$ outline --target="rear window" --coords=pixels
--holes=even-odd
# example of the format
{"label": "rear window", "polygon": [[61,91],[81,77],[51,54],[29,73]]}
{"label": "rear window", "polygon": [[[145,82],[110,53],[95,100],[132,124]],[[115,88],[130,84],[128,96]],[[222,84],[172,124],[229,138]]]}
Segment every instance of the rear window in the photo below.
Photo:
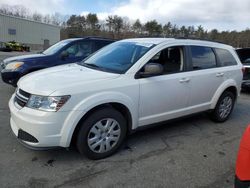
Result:
{"label": "rear window", "polygon": [[214,53],[212,49],[208,47],[196,46],[191,46],[192,61],[193,65],[193,70],[207,69],[216,67],[216,58]]}
{"label": "rear window", "polygon": [[249,64],[250,62],[250,48],[243,48],[241,49],[237,49],[236,51],[238,55],[238,56],[243,64]]}
{"label": "rear window", "polygon": [[237,63],[234,57],[233,56],[228,50],[216,48],[217,49],[214,49],[220,61],[221,66],[228,66],[237,65]]}

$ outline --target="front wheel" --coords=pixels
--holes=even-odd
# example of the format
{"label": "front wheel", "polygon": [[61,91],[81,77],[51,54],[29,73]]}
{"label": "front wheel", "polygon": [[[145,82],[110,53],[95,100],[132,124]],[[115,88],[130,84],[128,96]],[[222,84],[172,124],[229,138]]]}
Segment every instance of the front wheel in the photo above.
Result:
{"label": "front wheel", "polygon": [[211,118],[216,122],[223,122],[227,120],[232,112],[234,107],[235,101],[235,96],[232,92],[228,91],[225,91],[221,96],[218,101],[215,108],[211,113]]}
{"label": "front wheel", "polygon": [[112,108],[104,108],[94,112],[83,122],[81,127],[78,133],[77,140],[77,147],[79,152],[86,155],[89,159],[99,159],[107,157],[111,155],[117,151],[125,138],[127,130],[126,124],[126,120],[121,113],[116,110]]}

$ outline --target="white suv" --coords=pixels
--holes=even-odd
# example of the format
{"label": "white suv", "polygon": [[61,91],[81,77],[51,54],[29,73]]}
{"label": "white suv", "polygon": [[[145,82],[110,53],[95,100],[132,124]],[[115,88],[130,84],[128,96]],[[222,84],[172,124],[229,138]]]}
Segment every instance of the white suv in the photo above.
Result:
{"label": "white suv", "polygon": [[128,133],[140,127],[159,122],[184,116],[203,111],[209,111],[213,120],[223,122],[229,118],[240,90],[242,78],[242,66],[233,48],[223,44],[197,40],[154,38],[141,38],[139,39],[129,39],[116,42],[103,48],[93,55],[81,62],[74,64],[63,65],[29,74],[21,79],[18,83],[18,87],[9,102],[9,106],[11,113],[11,127],[14,133],[20,141],[31,148],[69,147],[73,140],[79,151],[92,159],[98,159],[106,157],[112,154],[117,150]]}

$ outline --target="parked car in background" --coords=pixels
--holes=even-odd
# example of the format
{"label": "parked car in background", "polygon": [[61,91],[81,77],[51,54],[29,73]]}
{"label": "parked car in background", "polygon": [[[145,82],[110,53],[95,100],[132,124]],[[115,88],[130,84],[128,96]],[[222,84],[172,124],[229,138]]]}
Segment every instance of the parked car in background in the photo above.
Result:
{"label": "parked car in background", "polygon": [[82,60],[94,52],[107,45],[115,41],[109,39],[94,37],[88,37],[84,38],[76,38],[63,40],[55,44],[46,50],[38,54],[34,54],[28,55],[18,56],[5,59],[1,64],[1,68],[2,68],[1,72],[2,80],[6,83],[16,86],[17,83],[20,78],[25,75],[32,72],[46,68],[64,64],[73,63],[77,62]]}
{"label": "parked car in background", "polygon": [[250,186],[250,124],[246,129],[242,137],[239,148],[236,164],[235,175],[235,188],[249,188]]}
{"label": "parked car in background", "polygon": [[246,90],[250,89],[250,48],[242,48],[240,49],[236,49],[236,51],[244,67],[244,72],[243,76],[242,89],[246,89]]}
{"label": "parked car in background", "polygon": [[212,119],[218,122],[223,122],[227,120],[233,110],[235,102],[239,94],[242,80],[242,65],[233,47],[217,43],[195,40],[158,38],[141,38],[123,40],[111,44],[103,48],[83,61],[76,64],[64,65],[29,74],[21,79],[18,83],[18,87],[9,102],[9,106],[11,113],[11,127],[14,133],[21,142],[30,147],[38,148],[59,146],[68,147],[75,142],[79,152],[92,159],[98,159],[106,157],[117,151],[128,133],[144,126],[208,110]]}

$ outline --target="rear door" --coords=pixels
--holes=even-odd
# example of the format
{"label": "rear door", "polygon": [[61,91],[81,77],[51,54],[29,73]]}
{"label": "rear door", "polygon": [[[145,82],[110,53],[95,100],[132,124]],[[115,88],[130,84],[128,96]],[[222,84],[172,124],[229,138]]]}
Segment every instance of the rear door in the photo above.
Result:
{"label": "rear door", "polygon": [[189,104],[190,109],[193,109],[193,112],[196,112],[209,109],[212,99],[216,91],[223,82],[225,74],[224,69],[220,67],[214,49],[204,46],[189,46],[190,57],[191,67],[190,74],[192,75],[190,83],[191,85],[191,93],[190,97]]}

